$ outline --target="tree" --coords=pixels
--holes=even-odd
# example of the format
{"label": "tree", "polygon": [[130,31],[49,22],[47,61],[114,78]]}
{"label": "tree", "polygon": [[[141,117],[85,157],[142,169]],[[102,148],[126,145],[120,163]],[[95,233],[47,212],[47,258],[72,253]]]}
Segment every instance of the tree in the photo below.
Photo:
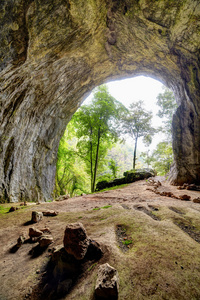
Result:
{"label": "tree", "polygon": [[147,145],[151,143],[152,139],[152,137],[155,133],[156,131],[151,125],[152,116],[152,112],[145,111],[143,107],[143,102],[141,101],[137,101],[139,102],[132,103],[129,108],[126,115],[123,116],[123,131],[124,133],[129,135],[130,136],[134,139],[134,146],[133,165],[133,169],[135,169],[136,161],[137,142],[140,137],[143,137],[143,140]]}
{"label": "tree", "polygon": [[171,164],[173,161],[173,152],[171,143],[167,142],[168,141],[163,141],[158,144],[156,148],[153,152],[151,158],[151,163],[153,167],[154,168],[155,168],[159,175],[163,175],[168,173],[170,169]]}
{"label": "tree", "polygon": [[119,167],[117,165],[116,161],[112,159],[110,159],[109,164],[108,166],[112,173],[113,178],[115,179],[117,177],[117,173],[119,169]]}
{"label": "tree", "polygon": [[86,172],[90,175],[91,181],[91,192],[94,192],[96,183],[98,169],[102,166],[108,149],[112,146],[112,143],[117,141],[118,135],[115,121],[119,119],[120,114],[123,110],[123,105],[112,97],[108,92],[108,88],[104,85],[99,87],[98,87],[95,93],[91,104],[81,106],[79,110],[74,114],[73,118],[75,126],[76,135],[78,139],[77,147],[78,151],[78,155],[83,159],[86,165]]}
{"label": "tree", "polygon": [[55,196],[63,195],[67,193],[72,197],[76,193],[80,194],[83,192],[87,192],[87,188],[85,188],[87,185],[87,174],[84,174],[83,167],[83,163],[76,154],[75,150],[76,142],[74,136],[75,133],[73,127],[73,122],[70,122],[68,125],[64,134],[60,141],[59,147],[57,155],[57,162],[56,179]]}
{"label": "tree", "polygon": [[172,138],[171,130],[172,118],[175,111],[177,107],[177,104],[172,91],[163,86],[164,92],[159,94],[157,97],[157,104],[159,107],[158,116],[163,119],[163,125],[161,128],[162,132],[166,134],[164,140],[157,144],[156,148],[150,156],[149,157],[148,153],[143,153],[143,158],[145,163],[150,164],[154,168],[155,168],[159,175],[163,175],[169,172],[171,163],[173,162]]}
{"label": "tree", "polygon": [[172,118],[174,113],[177,108],[177,104],[173,93],[172,91],[165,87],[163,87],[164,91],[164,92],[159,94],[157,97],[157,103],[156,103],[160,108],[157,115],[161,118],[165,119],[163,121],[162,131],[167,135],[167,139],[171,139],[172,133],[171,135],[172,123]]}

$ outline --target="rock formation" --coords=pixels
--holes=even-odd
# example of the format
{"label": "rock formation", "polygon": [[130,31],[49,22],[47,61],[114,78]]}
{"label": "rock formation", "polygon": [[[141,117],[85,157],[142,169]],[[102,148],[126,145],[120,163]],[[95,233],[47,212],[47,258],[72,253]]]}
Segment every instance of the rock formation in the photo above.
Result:
{"label": "rock formation", "polygon": [[171,182],[175,184],[200,182],[200,93],[200,5],[199,0],[158,0],[94,0],[88,1],[78,0],[36,0],[1,0],[0,6],[1,10],[0,21],[1,26],[0,67],[1,72],[0,87],[0,193],[1,201],[22,201],[27,200],[40,201],[52,199],[53,195],[57,153],[59,142],[69,120],[84,99],[92,89],[108,80],[143,75],[147,75],[158,79],[174,91],[179,106],[173,118],[173,146],[175,158],[170,177]]}

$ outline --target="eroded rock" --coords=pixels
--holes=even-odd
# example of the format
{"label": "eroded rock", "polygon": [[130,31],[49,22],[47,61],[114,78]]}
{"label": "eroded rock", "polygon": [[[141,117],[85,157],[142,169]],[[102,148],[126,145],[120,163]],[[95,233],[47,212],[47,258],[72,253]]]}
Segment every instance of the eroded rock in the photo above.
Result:
{"label": "eroded rock", "polygon": [[98,270],[98,275],[95,288],[95,295],[96,299],[103,300],[101,299],[113,300],[117,300],[118,298],[119,284],[119,278],[117,270],[112,267],[107,263],[104,263],[106,264],[101,265]]}
{"label": "eroded rock", "polygon": [[24,235],[22,233],[22,236],[21,234],[17,240],[17,246],[18,248],[22,246],[21,245],[25,242],[26,239]]}
{"label": "eroded rock", "polygon": [[1,46],[0,61],[1,78],[0,87],[1,92],[0,97],[0,201],[46,201],[53,198],[57,151],[59,143],[67,124],[87,94],[96,86],[110,79],[142,74],[152,76],[160,80],[174,91],[179,106],[173,117],[172,131],[173,135],[174,164],[171,169],[169,179],[174,184],[182,184],[188,182],[196,184],[200,182],[200,151],[199,146],[200,124],[200,78],[199,65],[200,53],[199,49],[200,41],[199,29],[200,23],[200,17],[199,1],[172,1],[163,0],[155,1],[137,1],[133,0],[125,1],[54,1],[50,0],[42,1],[9,1],[1,0],[1,7],[2,13],[0,17],[1,29],[0,42]]}
{"label": "eroded rock", "polygon": [[32,239],[33,238],[42,236],[43,232],[38,229],[37,229],[33,227],[29,228],[29,237]]}
{"label": "eroded rock", "polygon": [[88,237],[85,229],[82,223],[72,223],[74,224],[69,224],[67,225],[65,230],[63,244],[64,242],[64,247],[67,252],[68,253],[72,255],[78,260],[79,260],[83,259],[87,251],[90,241]]}
{"label": "eroded rock", "polygon": [[37,223],[42,220],[43,214],[42,212],[32,211],[32,217],[31,221],[34,223]]}
{"label": "eroded rock", "polygon": [[49,246],[53,241],[53,237],[49,235],[42,235],[38,240],[38,242],[41,248]]}

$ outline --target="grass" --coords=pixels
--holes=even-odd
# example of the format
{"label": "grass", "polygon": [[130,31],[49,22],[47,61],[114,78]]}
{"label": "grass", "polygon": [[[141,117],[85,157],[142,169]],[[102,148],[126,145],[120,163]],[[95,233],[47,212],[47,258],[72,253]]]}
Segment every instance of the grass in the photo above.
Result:
{"label": "grass", "polygon": [[96,263],[93,264],[89,267],[87,271],[89,272],[90,271],[98,264]]}
{"label": "grass", "polygon": [[10,206],[8,207],[7,205],[5,206],[0,205],[0,214],[4,214],[8,213],[8,212],[10,208]]}
{"label": "grass", "polygon": [[121,184],[123,185],[119,185],[108,188],[102,189],[104,190],[97,191],[91,194],[101,193],[102,192],[113,190],[120,189],[125,187],[129,185],[130,184]]}
{"label": "grass", "polygon": [[93,210],[107,209],[108,208],[112,207],[112,205],[105,205],[107,206],[93,208]]}
{"label": "grass", "polygon": [[125,245],[129,245],[132,244],[132,240],[125,240],[121,242]]}

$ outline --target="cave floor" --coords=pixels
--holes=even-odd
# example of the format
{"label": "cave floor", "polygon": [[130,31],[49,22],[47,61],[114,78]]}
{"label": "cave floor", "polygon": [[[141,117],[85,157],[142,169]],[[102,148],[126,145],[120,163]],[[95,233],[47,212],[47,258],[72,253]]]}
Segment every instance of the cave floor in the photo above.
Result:
{"label": "cave floor", "polygon": [[[119,300],[146,299],[200,299],[200,204],[191,201],[195,198],[200,197],[200,192],[188,190],[178,190],[176,186],[171,186],[167,181],[162,181],[162,185],[158,188],[158,192],[172,192],[176,197],[187,194],[192,198],[188,201],[162,196],[151,191],[152,187],[144,180],[130,184],[123,188],[76,197],[61,201],[56,201],[38,204],[29,203],[27,207],[8,213],[0,214],[0,300],[23,299],[39,300],[39,291],[41,279],[45,272],[45,268],[51,256],[51,250],[57,246],[62,245],[65,227],[67,223],[82,222],[90,238],[97,241],[102,247],[104,254],[100,261],[96,262],[78,278],[76,283],[70,291],[61,299],[93,299],[96,276],[99,264],[107,262],[118,270],[120,279],[119,286]],[[34,209],[38,211],[55,210],[59,214],[54,217],[45,217],[38,223],[33,226],[39,229],[47,227],[51,231],[54,241],[45,251],[36,256],[31,255],[36,244],[24,243],[18,250],[14,251],[18,237],[22,234],[28,239],[28,228],[34,225],[30,225],[31,213]],[[0,206],[10,207],[11,203]],[[20,208],[20,203],[12,205]],[[127,246],[123,241],[130,241]]]}

